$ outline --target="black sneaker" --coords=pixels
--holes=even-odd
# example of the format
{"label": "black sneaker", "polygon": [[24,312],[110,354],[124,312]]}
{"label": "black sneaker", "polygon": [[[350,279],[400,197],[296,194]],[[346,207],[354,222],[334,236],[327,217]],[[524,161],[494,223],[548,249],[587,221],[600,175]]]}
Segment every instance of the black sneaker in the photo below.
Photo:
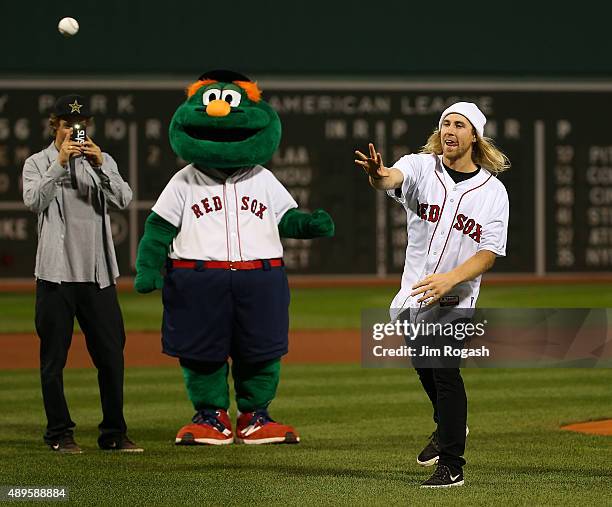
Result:
{"label": "black sneaker", "polygon": [[143,448],[137,445],[126,436],[116,439],[111,439],[100,444],[100,449],[105,450],[119,452],[130,452],[137,453],[144,452]]}
{"label": "black sneaker", "polygon": [[[432,466],[438,463],[440,450],[439,446],[438,435],[437,430],[430,435],[430,441],[421,452],[417,457],[417,462],[420,466],[427,467]],[[466,425],[466,437],[469,433],[469,429]]]}
{"label": "black sneaker", "polygon": [[437,464],[439,457],[440,450],[439,446],[437,429],[429,437],[430,441],[420,453],[417,458],[417,462],[420,466],[427,467]]}
{"label": "black sneaker", "polygon": [[431,477],[422,483],[420,487],[423,488],[443,488],[447,487],[460,486],[464,485],[464,477],[462,471],[452,472],[448,466],[441,464],[439,464]]}
{"label": "black sneaker", "polygon": [[77,444],[74,440],[73,436],[62,436],[57,441],[47,444],[52,451],[64,454],[79,454],[83,452],[81,448]]}

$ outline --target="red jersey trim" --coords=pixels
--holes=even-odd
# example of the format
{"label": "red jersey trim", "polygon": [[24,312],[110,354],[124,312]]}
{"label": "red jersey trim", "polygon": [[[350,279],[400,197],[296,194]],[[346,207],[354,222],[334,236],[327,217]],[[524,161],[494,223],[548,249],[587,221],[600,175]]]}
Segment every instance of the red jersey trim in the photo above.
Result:
{"label": "red jersey trim", "polygon": [[224,181],[223,188],[224,210],[224,215],[226,226],[226,234],[227,256],[227,260],[230,261],[229,235],[229,230],[227,213],[228,207],[227,208],[226,191],[226,184]]}
{"label": "red jersey trim", "polygon": [[434,169],[435,174],[437,178],[440,182],[443,187],[444,191],[444,201],[442,207],[440,211],[440,217],[436,224],[430,240],[427,252],[427,256],[429,254],[433,240],[439,224],[442,218],[444,209],[446,203],[447,195],[446,187],[437,172],[438,163]]}
{"label": "red jersey trim", "polygon": [[457,205],[456,210],[450,225],[448,234],[447,235],[446,240],[435,268],[434,267],[433,273],[436,273],[441,261],[442,257],[444,253],[451,233],[453,228],[454,222],[456,218],[461,202],[465,195],[483,186],[491,179],[492,175],[490,174],[488,178],[484,182],[477,186],[464,192],[461,196]]}
{"label": "red jersey trim", "polygon": [[241,261],[243,259],[241,249],[240,227],[239,226],[239,209],[238,204],[236,187],[237,185],[235,182],[234,185],[235,201],[236,207],[235,212],[236,218],[236,222],[238,238],[239,248],[240,257]]}

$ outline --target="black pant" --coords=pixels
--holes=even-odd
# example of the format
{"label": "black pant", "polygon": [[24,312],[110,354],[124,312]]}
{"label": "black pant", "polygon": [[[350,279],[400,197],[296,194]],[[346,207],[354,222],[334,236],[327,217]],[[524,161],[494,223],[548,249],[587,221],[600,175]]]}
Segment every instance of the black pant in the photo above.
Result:
{"label": "black pant", "polygon": [[126,425],[123,415],[123,391],[124,369],[123,349],[125,344],[125,330],[114,284],[101,290],[95,283],[54,283],[37,280],[35,324],[40,340],[40,366],[43,400],[48,423],[44,438],[45,442],[52,443],[62,436],[72,435],[75,425],[70,416],[64,394],[63,373],[71,343],[75,315],[84,333],[88,350],[94,364],[98,370],[98,381],[102,405],[103,419],[99,425],[100,435],[98,440],[99,444],[126,434]]}
{"label": "black pant", "polygon": [[463,457],[465,451],[467,412],[467,396],[459,368],[416,368],[421,382],[433,406],[433,418],[437,426],[439,444],[440,448],[439,463],[446,465],[455,470],[460,469],[466,463]]}

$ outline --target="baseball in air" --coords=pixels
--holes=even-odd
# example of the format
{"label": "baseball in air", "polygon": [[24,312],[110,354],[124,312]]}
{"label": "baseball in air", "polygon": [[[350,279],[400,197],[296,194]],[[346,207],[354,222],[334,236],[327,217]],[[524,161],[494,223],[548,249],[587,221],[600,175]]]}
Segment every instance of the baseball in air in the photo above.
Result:
{"label": "baseball in air", "polygon": [[74,36],[78,32],[79,28],[79,25],[75,18],[69,17],[64,17],[59,21],[58,26],[58,30],[63,36],[68,37]]}

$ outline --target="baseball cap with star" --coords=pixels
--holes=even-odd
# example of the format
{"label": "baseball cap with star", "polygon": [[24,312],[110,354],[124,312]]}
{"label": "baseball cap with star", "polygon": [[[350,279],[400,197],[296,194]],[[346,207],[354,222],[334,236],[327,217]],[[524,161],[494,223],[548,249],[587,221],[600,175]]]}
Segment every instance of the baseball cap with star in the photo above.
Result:
{"label": "baseball cap with star", "polygon": [[57,117],[67,118],[74,117],[91,117],[88,101],[84,97],[74,94],[69,95],[65,95],[58,98],[54,105],[53,112]]}

